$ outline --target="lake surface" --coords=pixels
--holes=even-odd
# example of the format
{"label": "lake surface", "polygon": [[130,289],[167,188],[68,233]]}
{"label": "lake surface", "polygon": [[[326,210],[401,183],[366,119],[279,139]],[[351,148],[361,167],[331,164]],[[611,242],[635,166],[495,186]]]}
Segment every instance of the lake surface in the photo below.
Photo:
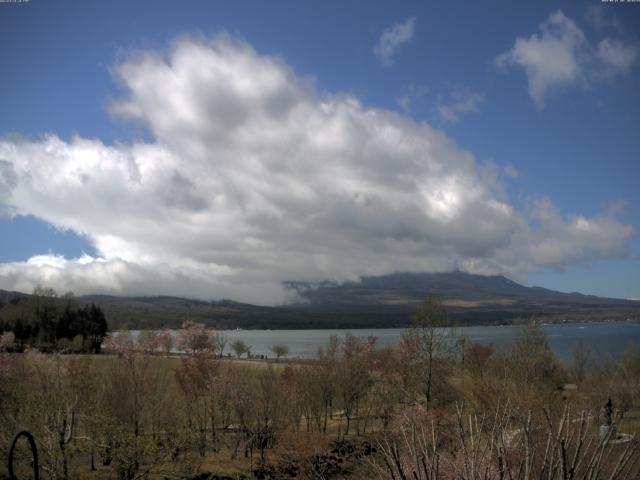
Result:
{"label": "lake surface", "polygon": [[[231,352],[230,343],[239,338],[250,346],[252,355],[273,357],[270,347],[275,344],[284,344],[290,348],[289,357],[314,358],[317,354],[318,348],[327,345],[332,334],[344,339],[347,333],[366,339],[369,335],[377,337],[377,347],[392,346],[399,338],[404,329],[333,329],[311,330],[222,330],[228,341],[225,353]],[[640,322],[634,321],[606,322],[552,324],[542,325],[542,329],[547,335],[550,348],[561,358],[567,360],[571,358],[576,344],[580,339],[591,348],[596,357],[603,358],[616,356],[625,348],[629,341],[634,340],[640,347]],[[483,344],[492,344],[497,348],[508,345],[516,336],[522,327],[516,326],[473,326],[457,328],[455,334],[465,336],[469,340]]]}

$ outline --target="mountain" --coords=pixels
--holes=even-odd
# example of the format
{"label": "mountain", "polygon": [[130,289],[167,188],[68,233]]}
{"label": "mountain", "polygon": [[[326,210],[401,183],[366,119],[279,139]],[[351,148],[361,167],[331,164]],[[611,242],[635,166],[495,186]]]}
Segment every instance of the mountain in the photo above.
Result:
{"label": "mountain", "polygon": [[328,282],[313,284],[301,282],[286,282],[287,286],[295,290],[310,310],[320,310],[328,312],[384,312],[392,319],[409,318],[412,311],[429,295],[436,295],[440,297],[454,320],[460,323],[504,323],[534,317],[552,321],[622,318],[640,318],[640,302],[622,299],[607,298],[577,293],[565,293],[538,287],[526,287],[503,276],[491,276],[475,275],[462,272],[445,273],[397,273],[374,277],[364,277],[358,282],[350,282],[339,284]]}
{"label": "mountain", "polygon": [[[111,328],[120,328],[125,325],[131,328],[177,328],[186,320],[201,322],[215,328],[335,328],[402,327],[409,324],[412,311],[429,295],[437,295],[443,300],[453,321],[459,324],[483,324],[506,323],[534,317],[547,321],[572,321],[579,320],[640,318],[640,302],[572,293],[564,293],[537,287],[525,287],[503,276],[483,276],[457,272],[447,273],[398,273],[375,277],[365,277],[358,282],[335,283],[331,282],[311,283],[291,281],[283,284],[297,293],[298,302],[278,307],[264,307],[230,301],[204,301],[173,297],[129,297],[98,295],[86,295],[76,299],[82,303],[95,303],[101,306],[107,317]],[[0,291],[0,304],[23,294]]]}
{"label": "mountain", "polygon": [[8,302],[17,298],[21,298],[28,297],[28,295],[20,292],[0,290],[0,305],[8,303]]}
{"label": "mountain", "polygon": [[538,287],[526,287],[503,276],[491,276],[475,275],[462,272],[450,273],[397,273],[374,277],[364,277],[358,282],[348,282],[340,284],[328,282],[317,284],[298,282],[284,282],[287,287],[296,290],[303,299],[315,304],[409,304],[422,302],[427,294],[437,295],[450,305],[471,308],[489,305],[512,305],[523,302],[533,304],[546,305],[550,303],[592,305],[631,305],[639,302],[573,293],[565,293]]}

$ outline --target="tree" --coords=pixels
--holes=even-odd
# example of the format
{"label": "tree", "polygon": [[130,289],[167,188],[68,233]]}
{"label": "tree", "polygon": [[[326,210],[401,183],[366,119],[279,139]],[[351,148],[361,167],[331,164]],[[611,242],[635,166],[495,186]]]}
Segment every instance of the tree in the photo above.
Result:
{"label": "tree", "polygon": [[566,375],[563,367],[549,347],[546,334],[538,323],[533,322],[521,327],[515,339],[506,351],[498,353],[496,357],[502,363],[503,379],[502,383],[504,391],[517,406],[528,409],[536,409],[544,406],[556,393],[558,388],[566,383]]}
{"label": "tree", "polygon": [[97,306],[92,303],[90,307],[86,307],[80,311],[80,315],[85,317],[86,327],[84,332],[80,332],[89,342],[90,349],[95,353],[100,353],[101,345],[107,333],[108,327],[104,312]]}
{"label": "tree", "polygon": [[591,350],[589,346],[584,343],[583,339],[579,339],[573,351],[573,356],[571,364],[571,372],[573,379],[577,382],[583,382],[587,369],[590,367],[591,361]]}
{"label": "tree", "polygon": [[239,359],[244,353],[249,354],[251,349],[245,342],[240,339],[237,339],[231,343],[231,347],[232,349],[236,354]]}
{"label": "tree", "polygon": [[254,411],[252,417],[251,427],[252,447],[260,449],[260,457],[264,462],[264,451],[275,443],[277,432],[284,427],[287,409],[287,400],[284,395],[285,391],[281,379],[270,365],[258,374],[255,396]]}
{"label": "tree", "polygon": [[110,352],[116,353],[120,356],[135,351],[135,347],[132,335],[129,330],[124,329],[118,332],[114,332],[113,334],[106,337],[105,344],[105,349]]}
{"label": "tree", "polygon": [[158,335],[155,331],[149,330],[142,330],[137,339],[138,346],[143,352],[151,354],[158,348]]}
{"label": "tree", "polygon": [[478,343],[473,343],[465,348],[465,352],[467,367],[474,377],[478,377],[479,381],[483,379],[486,365],[495,350],[492,344],[486,345],[482,345]]}
{"label": "tree", "polygon": [[[372,382],[371,370],[372,364],[371,357],[377,338],[369,337],[366,341],[348,333],[342,345],[343,358],[338,370],[337,375],[344,413],[346,421],[345,435],[349,434],[352,416],[358,417],[361,402],[366,396]],[[359,420],[356,424],[357,434],[361,433]]]}
{"label": "tree", "polygon": [[195,443],[201,456],[206,455],[206,448],[208,431],[211,431],[212,444],[215,449],[216,441],[216,411],[215,398],[218,370],[218,365],[213,350],[201,350],[191,352],[181,358],[180,365],[176,372],[177,382],[185,396],[185,404],[188,425],[197,432]]}
{"label": "tree", "polygon": [[624,386],[624,396],[627,397],[623,403],[626,407],[632,407],[636,405],[640,396],[640,349],[635,341],[630,340],[625,349],[620,355],[618,363],[618,369],[622,381],[618,383]]}
{"label": "tree", "polygon": [[0,335],[0,352],[11,351],[15,346],[15,334],[10,331],[4,332]]}
{"label": "tree", "polygon": [[85,341],[81,334],[77,334],[72,340],[69,345],[69,349],[74,353],[80,353],[86,350],[85,343]]}
{"label": "tree", "polygon": [[271,345],[270,349],[276,356],[279,361],[280,357],[287,356],[289,353],[289,348],[287,345],[281,344],[276,344],[272,346]]}
{"label": "tree", "polygon": [[157,342],[158,346],[163,353],[167,356],[170,354],[173,347],[174,339],[171,331],[167,329],[164,329],[157,334]]}
{"label": "tree", "polygon": [[387,431],[393,417],[394,411],[396,406],[404,402],[406,393],[402,371],[402,366],[398,360],[396,349],[391,347],[387,347],[376,352],[373,356],[373,364],[374,370],[373,374],[374,382],[368,393],[367,400],[369,411],[365,418],[364,430],[366,431],[366,426],[367,418],[376,418],[381,419],[384,431]]}
{"label": "tree", "polygon": [[179,348],[189,354],[205,351],[213,352],[215,350],[215,346],[213,340],[212,332],[206,328],[203,324],[196,323],[191,321],[183,322],[182,328],[178,332],[178,344]]}
{"label": "tree", "polygon": [[327,432],[328,420],[332,413],[333,402],[336,395],[338,379],[339,349],[340,341],[336,335],[332,335],[326,348],[321,346],[318,350],[318,368],[319,373],[318,377],[324,409],[323,432]]}
{"label": "tree", "polygon": [[213,339],[216,351],[217,351],[220,358],[222,358],[225,349],[227,344],[228,340],[225,334],[221,332],[216,332]]}
{"label": "tree", "polygon": [[531,322],[520,330],[511,347],[510,365],[514,372],[514,378],[523,385],[539,387],[545,385],[555,388],[561,381],[561,368],[555,356],[549,347],[547,337],[545,333],[537,322]]}
{"label": "tree", "polygon": [[58,298],[58,295],[56,291],[52,288],[48,287],[44,287],[40,285],[37,285],[34,289],[32,294],[36,297],[49,298]]}
{"label": "tree", "polygon": [[44,352],[64,351],[68,350],[70,345],[78,335],[82,337],[82,342],[76,341],[75,349],[79,352],[89,352],[99,353],[101,345],[107,331],[107,323],[103,311],[95,304],[78,307],[72,293],[67,293],[62,297],[58,297],[54,290],[41,287],[37,287],[31,297],[12,300],[2,313],[2,318],[0,322],[0,330],[12,331],[15,335],[17,345],[16,350],[21,351],[27,346],[34,347]]}
{"label": "tree", "polygon": [[451,354],[453,343],[451,332],[443,328],[447,326],[448,318],[447,311],[439,298],[435,296],[429,296],[425,301],[412,315],[412,326],[406,334],[404,340],[408,348],[412,349],[419,367],[423,371],[422,380],[426,406],[430,405],[432,398],[434,379],[434,366],[437,358]]}
{"label": "tree", "polygon": [[37,329],[36,346],[40,351],[49,352],[55,349],[58,318],[59,315],[57,301],[58,296],[54,289],[37,286],[33,292],[33,301],[35,305],[35,317]]}

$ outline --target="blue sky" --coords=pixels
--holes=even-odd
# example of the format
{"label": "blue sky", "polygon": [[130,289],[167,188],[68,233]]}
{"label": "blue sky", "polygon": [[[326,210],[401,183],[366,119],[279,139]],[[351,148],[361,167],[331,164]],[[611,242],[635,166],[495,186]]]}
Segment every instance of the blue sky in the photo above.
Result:
{"label": "blue sky", "polygon": [[[34,283],[52,283],[62,289],[141,293],[179,293],[209,298],[228,296],[264,303],[282,301],[276,284],[292,277],[345,279],[401,269],[444,270],[456,268],[479,273],[502,273],[523,282],[561,290],[640,299],[640,188],[640,134],[640,5],[591,2],[274,2],[31,2],[0,4],[0,137],[3,141],[0,202],[0,288],[30,289]],[[325,102],[337,110],[358,101],[349,117],[366,131],[404,131],[417,150],[398,161],[384,144],[371,154],[381,162],[363,168],[372,178],[361,184],[359,153],[371,151],[372,138],[349,138],[348,148],[323,145],[316,161],[307,166],[308,154],[288,133],[263,143],[260,151],[215,151],[236,130],[191,121],[166,127],[161,120],[180,112],[163,99],[183,87],[207,103],[207,92],[225,91],[225,82],[204,84],[175,60],[193,54],[192,45],[208,45],[218,64],[231,57],[225,68],[239,68],[236,57],[287,73],[286,90],[295,89],[295,105],[320,111]],[[128,185],[119,191],[101,166],[88,172],[87,150],[101,151],[97,165],[118,165],[122,156],[140,167],[147,162],[132,151],[134,145],[152,145],[173,159],[155,163],[155,174],[135,181],[150,188],[146,197],[169,206],[163,211],[136,200]],[[433,207],[441,198],[454,213],[420,206],[381,178],[399,171],[408,175],[422,154],[420,143],[444,145],[422,161],[416,195],[437,180],[455,186],[426,201]],[[304,159],[291,156],[290,176],[270,179],[279,192],[268,192],[251,167],[257,161],[269,176],[274,170],[263,157],[305,151]],[[166,67],[143,64],[144,55],[161,56],[181,81],[164,91],[154,82],[155,99],[136,89],[138,79],[161,78]],[[326,191],[332,200],[344,196],[363,199],[363,205],[381,205],[375,215],[320,199]],[[318,202],[299,211],[303,197],[280,198],[290,189],[310,191]],[[101,179],[103,184],[66,185],[71,162],[80,177]],[[218,192],[232,214],[224,215],[198,194]],[[186,143],[193,131],[212,158],[202,159]],[[248,103],[271,94],[256,88],[237,101]],[[227,111],[216,99],[207,114],[224,116]],[[232,193],[256,185],[254,199]],[[376,126],[365,127],[367,112],[376,114]],[[480,185],[474,195],[459,191],[469,185]],[[238,163],[215,163],[229,153]],[[287,126],[271,118],[274,133]],[[414,224],[398,213],[414,211]],[[271,213],[281,222],[259,223]],[[244,235],[242,243],[221,233]],[[492,206],[475,211],[476,202]],[[304,173],[322,168],[315,178]],[[348,125],[339,135],[357,131]],[[329,175],[344,175],[327,183]]]}

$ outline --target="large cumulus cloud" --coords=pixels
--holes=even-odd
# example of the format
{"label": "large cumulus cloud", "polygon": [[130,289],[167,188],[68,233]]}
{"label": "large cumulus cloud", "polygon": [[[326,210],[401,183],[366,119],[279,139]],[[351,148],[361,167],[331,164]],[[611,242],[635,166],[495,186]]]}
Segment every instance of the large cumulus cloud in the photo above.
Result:
{"label": "large cumulus cloud", "polygon": [[539,200],[528,212],[519,212],[508,202],[494,168],[482,165],[440,131],[394,112],[366,107],[352,96],[317,92],[311,80],[298,76],[280,59],[259,54],[247,44],[221,35],[213,40],[184,38],[174,43],[168,52],[141,52],[124,61],[115,71],[127,94],[110,105],[114,116],[144,125],[153,140],[108,145],[99,140],[76,137],[66,140],[50,134],[39,139],[7,138],[0,140],[0,206],[12,215],[33,215],[59,228],[70,229],[89,238],[99,255],[68,260],[52,254],[0,265],[0,287],[28,290],[37,282],[82,293],[176,294],[206,298],[228,297],[259,303],[279,303],[289,299],[280,282],[287,280],[343,280],[395,271],[443,271],[455,268],[478,273],[503,273],[519,277],[531,271],[622,254],[632,228],[607,217],[562,216],[549,200]]}

